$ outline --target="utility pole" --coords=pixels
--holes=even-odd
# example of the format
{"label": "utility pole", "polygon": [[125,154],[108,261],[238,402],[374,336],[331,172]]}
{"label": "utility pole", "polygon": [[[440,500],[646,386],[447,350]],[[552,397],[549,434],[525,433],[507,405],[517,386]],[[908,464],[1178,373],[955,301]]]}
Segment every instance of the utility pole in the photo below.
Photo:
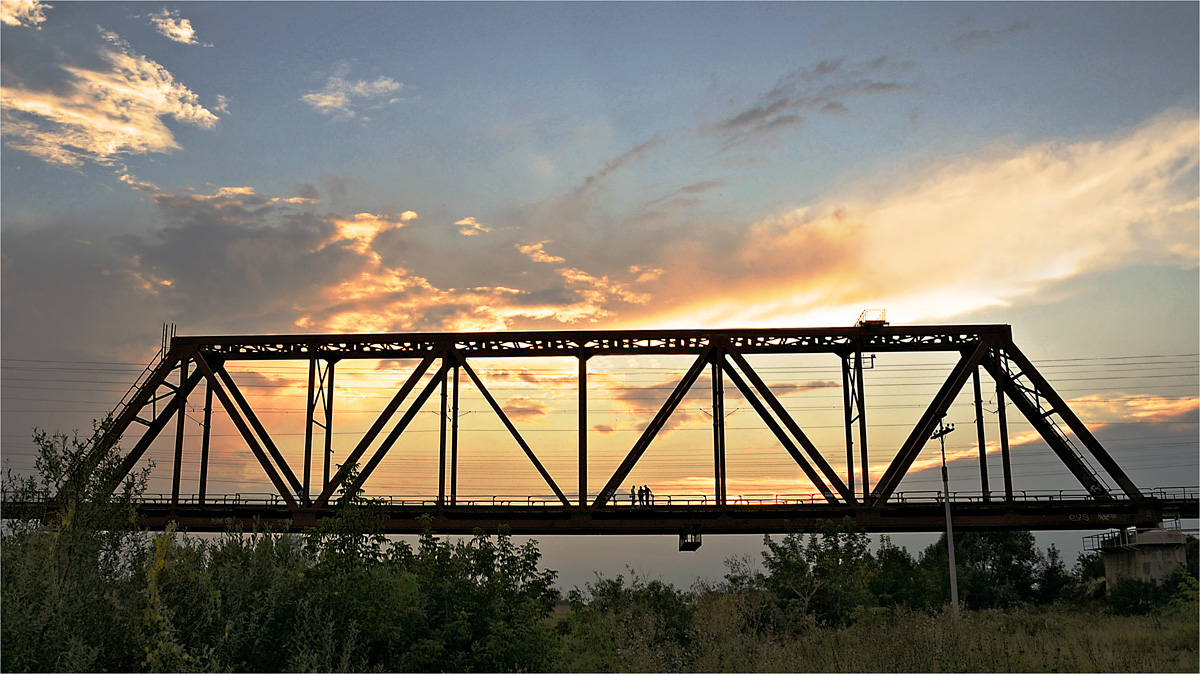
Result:
{"label": "utility pole", "polygon": [[959,620],[959,608],[955,554],[955,548],[951,518],[950,495],[948,484],[948,473],[945,455],[945,444],[944,437],[955,429],[953,424],[946,425],[943,420],[939,420],[939,429],[932,434],[931,438],[940,440],[942,464],[941,470],[942,476],[946,526],[946,535],[949,565],[952,612],[955,620]]}

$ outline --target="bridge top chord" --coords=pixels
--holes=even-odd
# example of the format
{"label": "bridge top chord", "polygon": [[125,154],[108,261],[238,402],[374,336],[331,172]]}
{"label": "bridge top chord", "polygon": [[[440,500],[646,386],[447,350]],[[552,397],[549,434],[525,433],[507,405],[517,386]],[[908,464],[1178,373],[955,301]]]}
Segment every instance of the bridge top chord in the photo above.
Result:
{"label": "bridge top chord", "polygon": [[692,355],[707,347],[727,345],[746,353],[830,353],[843,354],[857,350],[885,351],[958,351],[986,340],[1011,340],[1011,327],[1003,324],[982,325],[912,326],[705,330],[593,330],[458,333],[314,334],[225,336],[175,336],[170,343],[173,348],[202,351],[229,360],[253,360],[325,358],[412,358],[452,349],[465,356],[500,357],[647,355]]}

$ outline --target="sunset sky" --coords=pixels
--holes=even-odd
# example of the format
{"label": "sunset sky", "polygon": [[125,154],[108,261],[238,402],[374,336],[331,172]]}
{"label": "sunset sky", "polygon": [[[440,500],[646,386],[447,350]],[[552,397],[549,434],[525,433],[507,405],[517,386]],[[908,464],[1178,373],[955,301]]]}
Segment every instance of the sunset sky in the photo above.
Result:
{"label": "sunset sky", "polygon": [[[176,322],[180,334],[623,328],[810,327],[852,325],[862,309],[886,309],[891,323],[1004,323],[1140,486],[1196,485],[1200,325],[1199,12],[1197,3],[630,3],[87,3],[2,0],[0,170],[2,240],[3,460],[17,471],[31,467],[30,429],[80,430],[112,408],[158,348],[162,323]],[[561,482],[571,486],[574,463],[555,443],[574,440],[573,361],[480,364]],[[688,362],[609,360],[594,364],[597,489]],[[808,425],[831,459],[839,457],[840,371],[830,360],[754,361]],[[687,468],[711,433],[703,386],[641,475],[665,492],[711,489],[711,465]],[[954,362],[882,357],[868,380],[881,397],[877,421],[911,425]],[[743,493],[788,491],[796,470],[751,423],[730,416],[745,469],[730,478]],[[412,365],[346,369],[346,429],[362,425]],[[264,408],[303,407],[303,363],[240,375]],[[506,492],[541,488],[519,449],[462,477],[479,493],[499,474]],[[1024,471],[1034,488],[1079,488],[1060,466],[1049,467],[1043,447]],[[950,454],[977,458],[966,397]],[[229,446],[229,490],[263,474]],[[273,427],[294,446],[303,418],[281,412]],[[398,490],[416,467],[396,463],[380,479]],[[721,545],[706,542],[695,568],[719,568]],[[979,487],[971,462],[953,468],[968,489]],[[926,470],[911,488],[937,489],[937,470]],[[479,434],[503,429],[478,406]],[[555,558],[565,567],[594,552]],[[598,543],[556,543],[578,552]],[[889,461],[885,429],[878,461]]]}

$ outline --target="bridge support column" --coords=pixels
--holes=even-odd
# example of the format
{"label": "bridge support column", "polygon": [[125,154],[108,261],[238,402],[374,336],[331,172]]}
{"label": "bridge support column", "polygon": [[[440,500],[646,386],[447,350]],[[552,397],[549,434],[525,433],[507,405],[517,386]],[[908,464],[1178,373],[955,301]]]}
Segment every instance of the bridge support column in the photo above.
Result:
{"label": "bridge support column", "polygon": [[1010,503],[1014,500],[1012,482],[1009,441],[1006,408],[1006,400],[1003,388],[1003,382],[999,380],[1003,376],[1003,369],[999,367],[999,354],[996,353],[996,370],[999,375],[996,382],[996,390],[998,409],[998,419],[1001,449],[1002,467],[1005,496],[1005,501]]}
{"label": "bridge support column", "polygon": [[441,379],[440,392],[440,408],[439,447],[439,474],[438,497],[437,503],[439,510],[446,504],[447,434],[448,392],[448,378],[443,375]]}
{"label": "bridge support column", "polygon": [[980,475],[982,490],[982,497],[985,502],[990,500],[990,491],[986,453],[986,443],[984,422],[979,367],[977,366],[973,373],[973,384],[975,399],[976,420],[980,465]]}
{"label": "bridge support column", "polygon": [[451,458],[450,481],[450,505],[456,505],[457,486],[458,444],[459,412],[459,367],[456,363],[453,369],[451,423]]}
{"label": "bridge support column", "polygon": [[580,349],[578,355],[578,415],[578,460],[579,482],[578,504],[581,508],[587,506],[587,470],[588,466],[587,451],[588,412],[587,405],[587,362],[589,355],[586,349]]}
{"label": "bridge support column", "polygon": [[210,446],[213,392],[210,384],[206,384],[205,404],[203,421],[201,458],[199,484],[199,504],[204,506],[206,495],[207,477]]}
{"label": "bridge support column", "polygon": [[322,490],[329,484],[330,474],[332,451],[332,421],[334,405],[334,388],[335,360],[328,360],[326,364],[326,392],[325,396],[324,457],[324,468]]}
{"label": "bridge support column", "polygon": [[855,478],[853,447],[853,427],[856,420],[858,422],[861,463],[863,501],[867,501],[869,497],[869,457],[868,453],[865,412],[865,390],[863,378],[863,358],[861,347],[857,347],[853,353],[853,363],[849,354],[842,357],[843,387],[843,395],[846,431],[847,473],[849,491],[853,495]]}
{"label": "bridge support column", "polygon": [[178,506],[182,466],[182,460],[185,426],[186,401],[188,366],[188,359],[185,357],[180,360],[180,379],[179,388],[176,393],[178,398],[177,423],[172,485],[172,506]]}
{"label": "bridge support column", "polygon": [[724,359],[724,353],[717,351],[714,356],[711,366],[713,411],[714,454],[714,493],[718,506],[724,507],[726,503],[727,492],[726,477],[725,435],[723,393],[723,372],[720,361]]}
{"label": "bridge support column", "polygon": [[316,379],[318,362],[315,356],[309,359],[306,413],[305,436],[303,476],[302,503],[306,506],[311,503],[311,474],[314,414],[316,399],[319,394],[320,389]]}
{"label": "bridge support column", "polygon": [[[302,498],[305,505],[312,505],[313,501],[311,496],[313,433],[313,425],[322,428],[324,436],[323,476],[321,486],[322,492],[329,482],[332,447],[333,383],[335,360],[327,360],[323,370],[321,366],[321,360],[314,355],[309,361],[308,396],[306,408],[306,419]],[[316,420],[316,404],[321,399],[324,418],[323,422]],[[316,353],[317,349],[315,344],[311,352]]]}

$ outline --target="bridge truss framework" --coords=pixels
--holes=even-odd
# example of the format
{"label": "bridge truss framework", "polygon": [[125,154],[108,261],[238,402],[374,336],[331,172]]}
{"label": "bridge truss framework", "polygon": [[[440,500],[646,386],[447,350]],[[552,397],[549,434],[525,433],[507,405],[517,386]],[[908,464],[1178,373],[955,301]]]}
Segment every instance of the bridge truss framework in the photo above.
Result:
{"label": "bridge truss framework", "polygon": [[[953,506],[961,528],[1087,529],[1152,524],[1179,507],[1189,513],[1196,508],[1196,493],[1182,500],[1140,491],[1029,359],[1014,345],[1009,325],[859,326],[848,328],[717,330],[493,332],[489,333],[315,334],[280,336],[172,336],[114,413],[111,425],[90,454],[96,461],[123,438],[134,442],[123,460],[122,473],[129,473],[172,419],[176,425],[170,498],[141,505],[144,524],[155,528],[174,521],[199,531],[261,522],[299,530],[337,512],[335,494],[346,485],[352,471],[330,469],[336,365],[343,360],[417,360],[417,364],[341,465],[358,466],[357,485],[364,484],[431,397],[440,393],[439,496],[430,502],[385,505],[385,531],[418,531],[417,517],[433,514],[436,531],[451,533],[506,523],[524,533],[578,533],[765,532],[815,528],[817,520],[849,517],[870,531],[914,531],[940,528],[941,505],[912,502],[896,489],[968,381],[972,383],[976,407],[981,492]],[[573,500],[562,490],[470,364],[476,358],[524,358],[575,357],[578,367],[578,491]],[[598,356],[663,356],[692,356],[693,362],[594,499],[588,496],[588,359]],[[714,499],[700,504],[657,504],[649,508],[617,507],[614,495],[706,368],[712,375]],[[551,502],[498,504],[460,503],[457,493],[459,386],[465,375],[474,385],[555,495]],[[864,385],[864,354],[945,351],[959,358],[881,476],[868,475],[868,413]],[[756,354],[834,354],[841,362],[847,469],[842,479],[746,358]],[[727,383],[737,389],[818,491],[815,501],[804,503],[747,503],[727,498],[724,397]],[[308,371],[303,466],[297,477],[226,367],[237,361],[307,361]],[[232,502],[206,494],[214,396],[276,490],[265,502]],[[1079,496],[1031,500],[1013,486],[1005,400],[1027,420],[1083,488]],[[180,495],[187,401],[202,381],[205,385],[198,495]],[[991,377],[997,398],[1003,493],[990,493],[982,405],[981,371]],[[325,448],[321,482],[312,484],[318,430]],[[856,441],[862,479],[855,484]]]}

